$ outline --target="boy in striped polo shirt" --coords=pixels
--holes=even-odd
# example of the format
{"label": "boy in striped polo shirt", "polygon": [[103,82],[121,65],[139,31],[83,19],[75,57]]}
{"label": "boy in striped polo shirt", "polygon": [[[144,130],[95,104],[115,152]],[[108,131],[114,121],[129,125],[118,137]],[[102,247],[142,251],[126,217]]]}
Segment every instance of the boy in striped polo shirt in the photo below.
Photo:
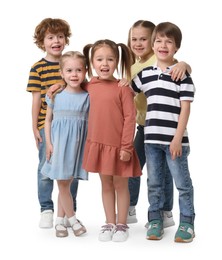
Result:
{"label": "boy in striped polo shirt", "polygon": [[[47,105],[45,101],[45,96],[47,91],[50,86],[61,81],[61,78],[59,70],[59,60],[66,45],[68,45],[71,34],[71,30],[69,25],[65,20],[59,19],[47,18],[43,20],[36,26],[34,34],[34,41],[38,48],[45,52],[46,56],[34,64],[31,68],[27,87],[27,91],[32,93],[32,127],[36,144],[39,154],[38,177],[38,197],[41,209],[41,217],[39,225],[40,228],[53,228],[53,219],[54,205],[52,200],[53,180],[47,178],[41,174],[41,169],[46,159],[46,143],[44,129]],[[74,209],[76,212],[76,198],[78,186],[78,180],[73,180],[71,187],[71,192],[73,197]]]}
{"label": "boy in striped polo shirt", "polygon": [[182,34],[180,30],[176,25],[169,22],[164,22],[156,26],[152,35],[152,47],[157,58],[157,62],[156,66],[150,66],[144,69],[133,79],[132,84],[134,91],[139,92],[143,92],[147,98],[147,104],[146,123],[144,131],[145,137],[145,148],[148,177],[148,193],[149,203],[148,216],[149,226],[147,232],[147,239],[152,240],[160,240],[164,234],[163,223],[164,183],[164,163],[166,160],[179,194],[180,223],[174,239],[175,242],[191,242],[194,237],[194,221],[195,215],[193,199],[193,188],[188,167],[189,143],[188,135],[186,127],[188,122],[190,111],[190,104],[194,98],[195,87],[189,74],[184,75],[183,79],[178,81],[173,81],[169,71],[175,64],[174,54],[179,50],[182,38]]}

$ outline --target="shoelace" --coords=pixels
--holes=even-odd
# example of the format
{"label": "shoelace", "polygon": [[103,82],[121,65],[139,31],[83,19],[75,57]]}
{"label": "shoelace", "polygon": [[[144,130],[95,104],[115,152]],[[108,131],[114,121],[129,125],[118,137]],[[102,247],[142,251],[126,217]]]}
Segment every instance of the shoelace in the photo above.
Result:
{"label": "shoelace", "polygon": [[152,228],[158,228],[158,224],[157,223],[153,223],[155,224],[152,224]]}
{"label": "shoelace", "polygon": [[182,231],[186,231],[186,227],[184,226],[180,226],[179,230]]}
{"label": "shoelace", "polygon": [[109,224],[102,226],[102,228],[101,232],[103,232],[103,233],[107,231],[111,231],[113,228],[113,226]]}
{"label": "shoelace", "polygon": [[122,224],[123,225],[116,225],[115,232],[120,231],[126,232],[126,229],[130,228],[126,225]]}

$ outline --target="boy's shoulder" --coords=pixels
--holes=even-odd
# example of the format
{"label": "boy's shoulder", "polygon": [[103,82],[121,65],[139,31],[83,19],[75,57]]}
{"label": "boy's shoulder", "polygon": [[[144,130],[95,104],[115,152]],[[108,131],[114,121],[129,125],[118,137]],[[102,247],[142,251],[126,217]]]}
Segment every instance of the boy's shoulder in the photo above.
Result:
{"label": "boy's shoulder", "polygon": [[152,75],[157,73],[157,66],[155,65],[150,65],[148,66],[143,68],[143,70],[141,70],[138,74],[138,76],[144,78],[142,77],[152,76]]}
{"label": "boy's shoulder", "polygon": [[53,70],[55,71],[59,70],[59,62],[54,62],[48,61],[44,58],[41,58],[40,60],[34,63],[31,67],[31,71],[37,71],[39,73],[42,71],[49,71]]}
{"label": "boy's shoulder", "polygon": [[40,60],[34,63],[32,67],[37,67],[44,66],[42,67],[50,65],[51,66],[59,66],[59,62],[55,62],[49,61],[44,58],[41,58]]}
{"label": "boy's shoulder", "polygon": [[46,64],[48,62],[43,58],[42,58],[36,62],[32,65],[32,68],[34,68],[42,66]]}
{"label": "boy's shoulder", "polygon": [[143,71],[150,71],[158,69],[157,68],[157,66],[155,65],[150,65],[148,66],[143,68]]}

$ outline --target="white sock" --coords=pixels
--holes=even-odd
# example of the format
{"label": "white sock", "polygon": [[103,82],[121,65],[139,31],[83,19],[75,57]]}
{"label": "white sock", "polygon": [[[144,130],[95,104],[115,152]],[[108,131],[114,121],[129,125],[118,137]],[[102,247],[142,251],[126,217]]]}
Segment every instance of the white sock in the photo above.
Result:
{"label": "white sock", "polygon": [[64,218],[62,217],[57,217],[56,220],[55,224],[58,225],[64,224]]}
{"label": "white sock", "polygon": [[71,216],[73,217],[68,218],[70,225],[72,226],[77,222],[76,215]]}
{"label": "white sock", "polygon": [[69,218],[69,221],[71,226],[73,230],[77,230],[81,228],[82,228],[82,226],[78,220],[77,221],[75,214],[73,217]]}
{"label": "white sock", "polygon": [[56,219],[55,226],[56,224],[56,229],[59,230],[66,230],[66,228],[64,226],[64,218],[62,217],[57,217]]}

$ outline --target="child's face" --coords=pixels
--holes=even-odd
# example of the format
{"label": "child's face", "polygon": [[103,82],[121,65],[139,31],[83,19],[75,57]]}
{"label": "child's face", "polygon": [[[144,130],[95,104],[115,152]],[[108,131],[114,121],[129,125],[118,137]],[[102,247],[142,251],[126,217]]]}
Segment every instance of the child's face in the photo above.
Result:
{"label": "child's face", "polygon": [[178,49],[176,46],[174,38],[169,38],[169,37],[158,34],[157,34],[154,42],[153,49],[154,52],[156,56],[159,61],[167,62],[171,63],[174,59],[174,55],[177,51]]}
{"label": "child's face", "polygon": [[86,75],[86,69],[83,60],[79,58],[67,57],[64,63],[63,67],[61,71],[61,75],[67,84],[67,89],[72,90],[77,90],[79,89],[81,84],[84,80]]}
{"label": "child's face", "polygon": [[136,57],[141,59],[144,63],[153,53],[153,52],[151,44],[151,37],[152,33],[150,29],[145,28],[141,26],[137,26],[139,27],[132,28],[131,32],[130,41],[131,48],[132,52],[136,55]]}
{"label": "child's face", "polygon": [[117,61],[115,56],[112,50],[109,46],[104,46],[102,47],[101,47],[95,51],[92,62],[94,68],[99,78],[108,80],[113,79],[113,75],[116,69],[117,65]]}
{"label": "child's face", "polygon": [[66,44],[65,37],[64,33],[60,33],[54,34],[49,32],[45,34],[44,41],[44,48],[48,56],[49,55],[55,57],[60,57],[64,49]]}

